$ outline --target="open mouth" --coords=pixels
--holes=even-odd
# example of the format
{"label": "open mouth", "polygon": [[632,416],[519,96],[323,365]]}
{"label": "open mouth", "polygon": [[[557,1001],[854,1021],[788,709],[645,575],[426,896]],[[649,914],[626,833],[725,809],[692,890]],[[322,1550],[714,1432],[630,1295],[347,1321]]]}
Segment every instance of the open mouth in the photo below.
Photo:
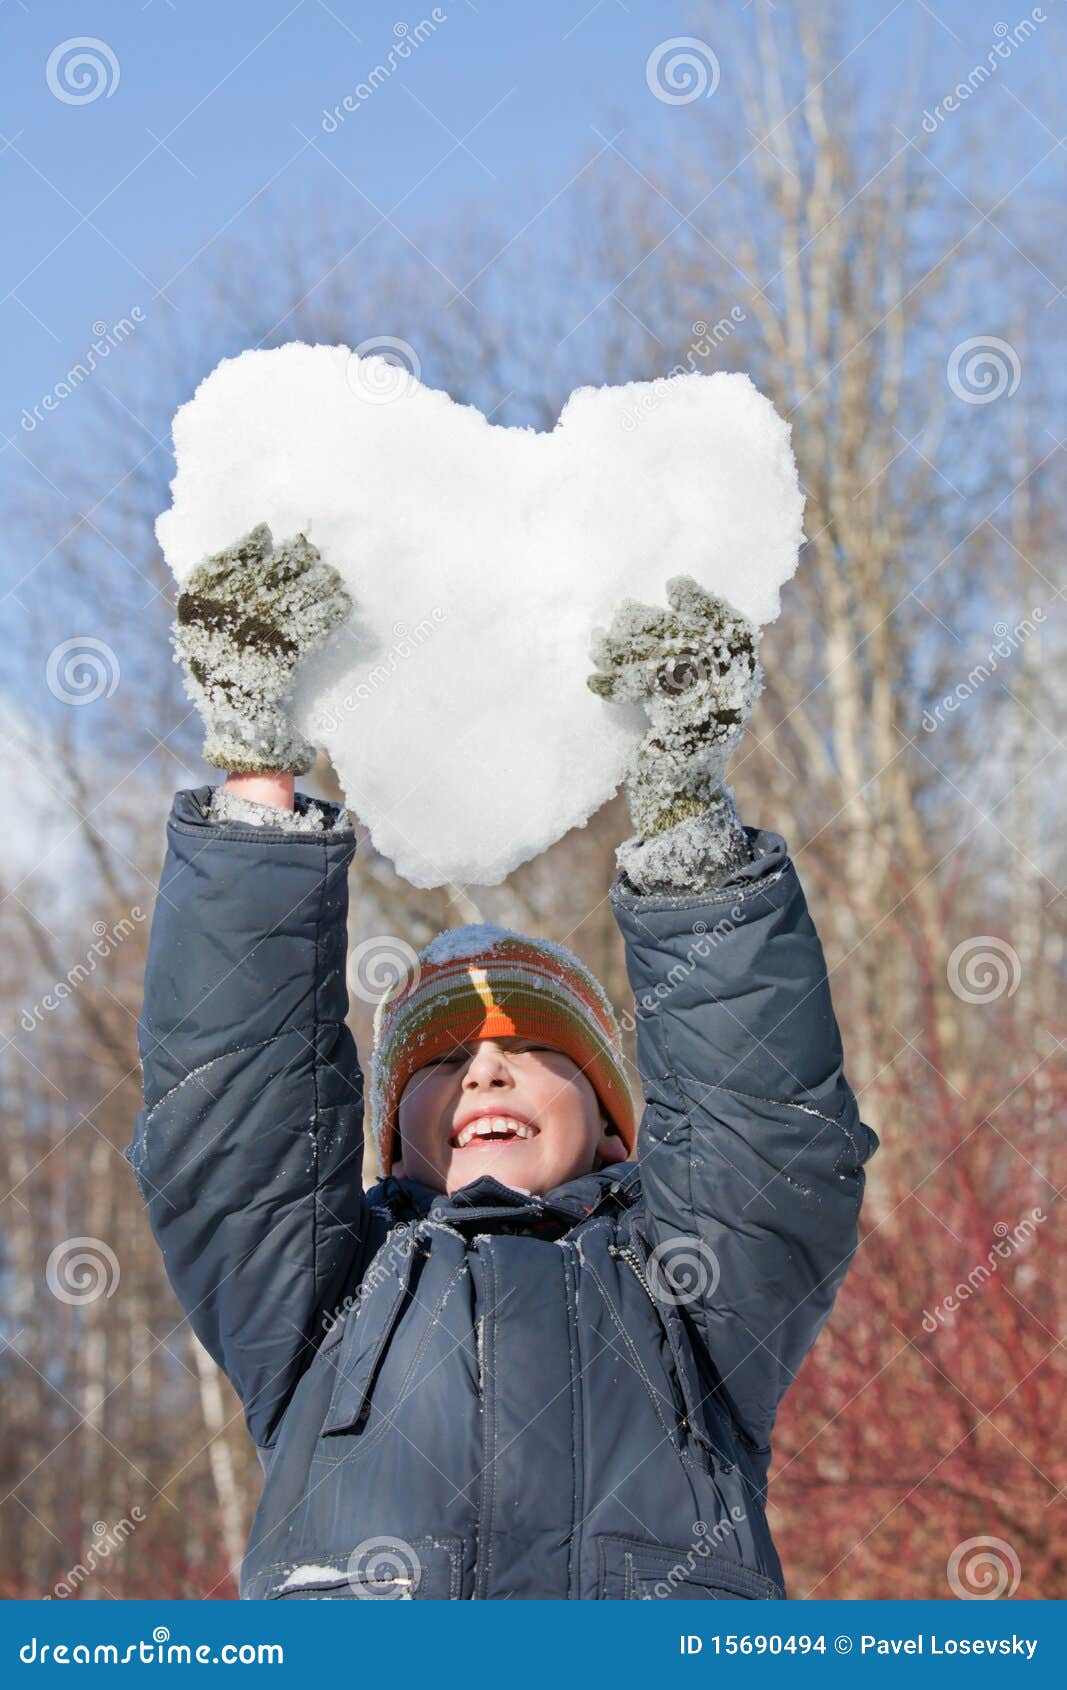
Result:
{"label": "open mouth", "polygon": [[486,1114],[466,1123],[450,1139],[451,1146],[456,1149],[464,1149],[472,1144],[517,1142],[537,1137],[538,1130],[532,1123],[520,1118],[504,1114]]}

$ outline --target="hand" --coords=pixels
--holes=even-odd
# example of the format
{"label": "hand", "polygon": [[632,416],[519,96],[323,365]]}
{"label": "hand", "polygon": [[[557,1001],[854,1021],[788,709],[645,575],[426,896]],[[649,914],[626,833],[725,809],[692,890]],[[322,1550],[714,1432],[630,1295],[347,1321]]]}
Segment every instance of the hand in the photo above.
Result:
{"label": "hand", "polygon": [[590,689],[607,700],[644,702],[652,726],[636,751],[628,774],[627,793],[631,817],[640,837],[645,839],[713,806],[722,794],[726,763],[740,739],[762,686],[758,628],[690,577],[676,577],[667,583],[668,608],[623,600],[608,631],[594,630],[591,656],[599,671],[587,678]]}
{"label": "hand", "polygon": [[300,533],[275,548],[269,527],[262,522],[236,543],[198,565],[181,588],[172,635],[176,660],[184,664],[186,690],[199,709],[206,731],[203,755],[207,763],[239,773],[307,773],[315,762],[315,749],[295,730],[287,711],[297,665],[349,615],[353,604],[336,570],[324,563],[315,547]]}

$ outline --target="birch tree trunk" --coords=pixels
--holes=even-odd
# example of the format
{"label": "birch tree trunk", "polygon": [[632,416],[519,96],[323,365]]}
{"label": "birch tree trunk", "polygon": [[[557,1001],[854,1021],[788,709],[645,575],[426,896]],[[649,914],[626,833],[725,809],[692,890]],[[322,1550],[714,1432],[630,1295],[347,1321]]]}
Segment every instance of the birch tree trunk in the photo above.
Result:
{"label": "birch tree trunk", "polygon": [[208,1447],[209,1463],[218,1506],[219,1524],[227,1561],[236,1580],[239,1575],[247,1534],[244,1509],[237,1481],[232,1449],[228,1441],[219,1368],[190,1329],[189,1339],[197,1370],[202,1418],[210,1441]]}

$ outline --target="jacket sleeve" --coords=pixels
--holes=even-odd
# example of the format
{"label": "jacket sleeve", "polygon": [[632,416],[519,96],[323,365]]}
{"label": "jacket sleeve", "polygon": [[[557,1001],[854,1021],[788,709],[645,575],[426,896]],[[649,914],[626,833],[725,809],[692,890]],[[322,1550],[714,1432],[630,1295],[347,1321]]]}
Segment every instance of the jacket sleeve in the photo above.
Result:
{"label": "jacket sleeve", "polygon": [[635,1004],[638,1062],[646,1098],[638,1149],[648,1228],[660,1280],[694,1323],[739,1424],[757,1446],[767,1449],[777,1407],[828,1314],[855,1250],[865,1164],[878,1140],[862,1122],[845,1074],[823,953],[795,870],[779,835],[750,831],[755,857],[717,891],[681,896],[642,896],[620,875],[610,897],[624,940]]}
{"label": "jacket sleeve", "polygon": [[203,1345],[226,1372],[242,1400],[250,1433],[259,1447],[272,1445],[285,1404],[312,1352],[322,1312],[332,1308],[361,1256],[367,1216],[362,1184],[363,1087],[354,1041],[346,1025],[347,873],[356,846],[352,826],[328,805],[332,826],[319,833],[214,823],[209,819],[210,786],[176,794],[149,944],[139,1036],[145,1097],[127,1153],[172,1285]]}

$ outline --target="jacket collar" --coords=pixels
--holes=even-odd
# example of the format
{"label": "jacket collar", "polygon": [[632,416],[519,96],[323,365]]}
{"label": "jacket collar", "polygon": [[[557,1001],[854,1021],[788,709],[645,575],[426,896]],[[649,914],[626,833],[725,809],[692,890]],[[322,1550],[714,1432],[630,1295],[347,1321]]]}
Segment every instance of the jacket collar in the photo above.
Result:
{"label": "jacket collar", "polygon": [[373,1189],[369,1200],[387,1205],[398,1220],[429,1217],[462,1230],[524,1232],[539,1236],[559,1236],[591,1215],[614,1206],[625,1210],[638,1200],[640,1193],[638,1165],[628,1162],[579,1177],[543,1195],[528,1194],[507,1186],[492,1176],[483,1176],[449,1196],[411,1180],[389,1177]]}

